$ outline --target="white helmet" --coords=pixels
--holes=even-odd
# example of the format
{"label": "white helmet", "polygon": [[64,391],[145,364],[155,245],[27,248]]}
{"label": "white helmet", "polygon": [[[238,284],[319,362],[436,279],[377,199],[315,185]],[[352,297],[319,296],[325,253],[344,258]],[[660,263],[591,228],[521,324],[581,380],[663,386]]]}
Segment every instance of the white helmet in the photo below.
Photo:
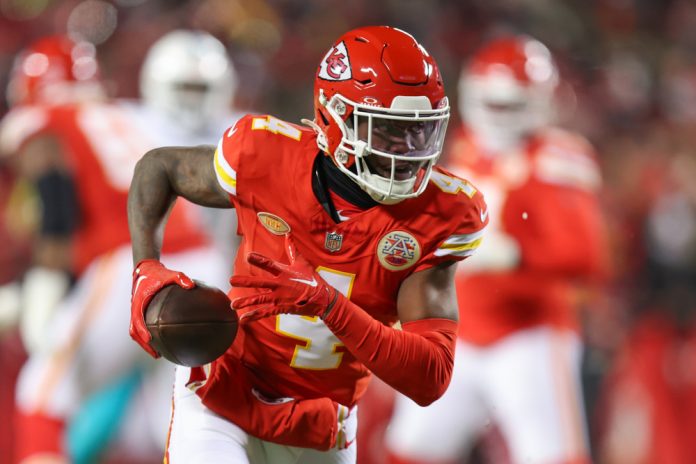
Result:
{"label": "white helmet", "polygon": [[542,43],[527,36],[515,36],[497,39],[489,43],[477,51],[462,71],[459,83],[459,107],[462,119],[485,147],[495,150],[512,148],[519,144],[525,136],[547,124],[553,113],[553,99],[558,80],[558,71],[550,52]]}
{"label": "white helmet", "polygon": [[176,30],[165,35],[152,45],[148,52],[140,73],[140,88],[142,96],[147,104],[157,109],[190,130],[199,130],[227,112],[230,108],[237,83],[235,71],[223,44],[211,35],[202,31]]}

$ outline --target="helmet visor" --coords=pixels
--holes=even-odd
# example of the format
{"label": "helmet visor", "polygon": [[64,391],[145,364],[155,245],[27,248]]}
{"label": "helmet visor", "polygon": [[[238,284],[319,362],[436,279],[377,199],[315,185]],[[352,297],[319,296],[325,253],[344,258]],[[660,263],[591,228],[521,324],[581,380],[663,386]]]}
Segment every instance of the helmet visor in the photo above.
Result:
{"label": "helmet visor", "polygon": [[439,119],[416,119],[415,115],[402,115],[397,119],[393,116],[363,113],[355,116],[357,124],[357,139],[366,145],[365,160],[371,172],[387,179],[404,180],[415,178],[421,169],[425,167],[428,162],[437,158],[441,152],[445,131],[446,121]]}

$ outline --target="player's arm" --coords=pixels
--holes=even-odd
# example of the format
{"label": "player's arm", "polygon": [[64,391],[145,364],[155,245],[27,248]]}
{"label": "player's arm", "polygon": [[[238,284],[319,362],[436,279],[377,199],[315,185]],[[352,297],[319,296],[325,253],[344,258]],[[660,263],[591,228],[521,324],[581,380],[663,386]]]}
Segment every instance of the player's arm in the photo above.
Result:
{"label": "player's arm", "polygon": [[249,263],[270,273],[274,277],[256,276],[235,276],[230,280],[233,286],[266,289],[270,291],[233,300],[232,304],[235,309],[251,308],[241,316],[243,321],[281,313],[290,313],[321,317],[326,325],[343,343],[351,353],[377,376],[421,405],[428,405],[441,396],[449,384],[453,366],[458,312],[454,287],[455,264],[447,261],[413,274],[403,282],[398,295],[397,305],[403,331],[384,325],[325,282],[296,250],[291,238],[287,235],[286,244],[290,265],[283,264],[256,253],[250,253],[247,257]]}
{"label": "player's arm", "polygon": [[355,357],[385,382],[424,407],[442,396],[450,382],[453,366],[458,314],[454,282],[455,262],[445,262],[430,268],[414,273],[403,282],[398,295],[397,305],[402,331],[383,325],[359,307],[345,298],[339,299],[337,303],[324,318],[325,323]]}
{"label": "player's arm", "polygon": [[176,284],[184,288],[193,288],[195,283],[183,273],[168,269],[159,262],[160,251],[166,218],[178,195],[202,206],[224,208],[232,208],[229,194],[220,187],[213,167],[215,148],[211,146],[193,147],[168,147],[151,150],[143,156],[136,166],[128,197],[128,220],[135,265],[132,290],[130,336],[148,353],[155,358],[160,356],[149,344],[151,336],[145,325],[144,313],[150,301],[159,290],[170,284]]}
{"label": "player's arm", "polygon": [[158,259],[166,217],[178,195],[201,206],[220,208],[233,208],[228,193],[221,188],[217,180],[213,166],[215,146],[197,146],[195,147],[165,147],[152,150],[143,156],[136,166],[128,197],[128,218],[133,250],[133,257],[135,264],[144,259]]}

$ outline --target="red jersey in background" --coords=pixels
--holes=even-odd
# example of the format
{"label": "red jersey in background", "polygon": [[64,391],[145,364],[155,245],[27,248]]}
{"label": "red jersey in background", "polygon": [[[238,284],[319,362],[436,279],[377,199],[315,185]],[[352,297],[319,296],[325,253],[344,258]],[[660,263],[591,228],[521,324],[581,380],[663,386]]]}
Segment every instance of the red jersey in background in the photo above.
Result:
{"label": "red jersey in background", "polygon": [[[600,184],[600,175],[592,148],[584,138],[560,129],[544,129],[530,139],[519,151],[491,154],[485,153],[470,133],[460,130],[450,148],[447,165],[453,172],[474,182],[485,195],[491,217],[486,239],[495,250],[485,251],[485,245],[458,275],[457,285],[460,313],[460,337],[474,344],[489,344],[519,329],[545,324],[557,327],[576,328],[573,285],[577,280],[595,277],[604,272],[606,264],[602,218],[597,194]],[[494,240],[496,236],[509,237],[516,247],[508,251]],[[496,253],[518,255],[492,257]]]}

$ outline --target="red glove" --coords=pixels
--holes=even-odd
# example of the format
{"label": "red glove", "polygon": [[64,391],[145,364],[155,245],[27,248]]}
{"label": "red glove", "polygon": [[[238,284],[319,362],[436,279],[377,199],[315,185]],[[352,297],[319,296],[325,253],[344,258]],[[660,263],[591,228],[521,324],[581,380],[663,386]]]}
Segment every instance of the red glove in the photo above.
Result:
{"label": "red glove", "polygon": [[236,298],[231,302],[234,309],[250,308],[252,310],[241,315],[241,320],[254,320],[283,313],[295,314],[307,316],[323,316],[333,307],[339,296],[339,292],[323,280],[310,263],[298,253],[290,235],[286,234],[285,241],[286,251],[290,264],[283,264],[253,251],[247,255],[247,261],[252,265],[268,272],[272,276],[233,276],[229,282],[236,287],[242,287],[264,289],[263,293],[250,296]]}
{"label": "red glove", "polygon": [[131,337],[148,353],[155,358],[161,357],[149,344],[151,336],[145,324],[144,313],[149,303],[157,292],[167,285],[176,284],[185,289],[192,289],[196,285],[189,277],[182,273],[168,269],[156,259],[144,259],[137,264],[133,272],[132,296],[131,301],[131,315],[129,332]]}

